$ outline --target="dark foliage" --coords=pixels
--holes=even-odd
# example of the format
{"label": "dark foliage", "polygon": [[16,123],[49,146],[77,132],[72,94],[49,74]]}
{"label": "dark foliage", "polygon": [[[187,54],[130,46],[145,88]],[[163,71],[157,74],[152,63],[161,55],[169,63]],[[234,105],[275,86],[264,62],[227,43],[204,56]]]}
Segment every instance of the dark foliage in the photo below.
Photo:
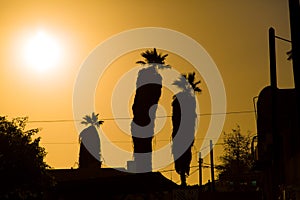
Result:
{"label": "dark foliage", "polygon": [[146,50],[145,52],[141,53],[141,56],[146,60],[144,61],[138,61],[135,63],[144,65],[146,64],[150,64],[159,65],[158,68],[170,68],[170,66],[166,65],[165,64],[165,60],[168,55],[169,54],[162,55],[157,53],[156,48],[154,48],[152,52],[152,50]]}
{"label": "dark foliage", "polygon": [[0,117],[0,174],[1,180],[0,195],[0,199],[41,199],[44,191],[50,187],[53,183],[52,178],[47,173],[46,169],[50,167],[43,161],[46,154],[45,149],[39,146],[40,138],[32,139],[33,136],[38,133],[38,129],[25,130],[27,118],[17,118],[10,121],[4,117]]}
{"label": "dark foliage", "polygon": [[234,129],[232,129],[232,132],[228,134],[224,133],[224,150],[223,154],[220,158],[222,164],[217,166],[217,170],[219,171],[219,181],[226,185],[230,185],[232,190],[237,191],[245,190],[243,183],[248,180],[245,180],[245,177],[250,173],[254,163],[250,145],[251,145],[251,138],[249,134],[242,135],[239,125]]}

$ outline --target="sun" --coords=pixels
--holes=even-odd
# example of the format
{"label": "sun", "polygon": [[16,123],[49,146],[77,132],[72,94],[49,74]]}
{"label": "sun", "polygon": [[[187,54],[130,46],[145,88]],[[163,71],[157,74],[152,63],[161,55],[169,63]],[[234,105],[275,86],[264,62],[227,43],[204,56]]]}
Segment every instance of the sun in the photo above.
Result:
{"label": "sun", "polygon": [[24,57],[28,65],[38,71],[43,72],[56,66],[57,65],[61,55],[61,49],[59,45],[57,40],[52,36],[43,31],[38,31],[37,33],[30,38],[29,39],[26,44],[24,50]]}

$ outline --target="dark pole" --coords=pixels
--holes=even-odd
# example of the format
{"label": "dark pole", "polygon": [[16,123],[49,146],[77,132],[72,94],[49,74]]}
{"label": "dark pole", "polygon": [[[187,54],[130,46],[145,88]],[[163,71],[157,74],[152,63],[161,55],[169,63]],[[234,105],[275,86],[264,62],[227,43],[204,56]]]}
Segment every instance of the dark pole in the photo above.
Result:
{"label": "dark pole", "polygon": [[214,165],[213,150],[213,143],[211,139],[210,141],[210,155],[211,171],[211,180],[212,178],[211,186],[212,192],[215,192],[215,185],[214,170]]}
{"label": "dark pole", "polygon": [[300,98],[300,9],[299,0],[289,0],[289,4],[290,24],[290,28],[292,44],[292,60],[293,64],[294,82],[296,93],[296,100],[298,124],[297,134],[300,134],[299,132],[300,128],[299,129],[300,119],[300,104],[299,106]]}
{"label": "dark pole", "polygon": [[201,152],[199,152],[199,161],[198,159],[199,165],[199,184],[201,190],[202,188],[202,163]]}
{"label": "dark pole", "polygon": [[278,132],[277,131],[277,80],[276,59],[275,37],[275,31],[273,27],[269,28],[269,50],[270,78],[271,92],[272,90],[271,97],[271,104],[272,108],[271,113],[271,128],[273,140],[273,145],[272,160],[273,160],[271,168],[271,173],[272,175],[268,177],[270,182],[272,183],[272,191],[267,192],[272,196],[271,199],[276,199],[279,191],[278,190],[278,186],[280,183],[281,177],[281,166],[280,168],[281,162],[281,152]]}
{"label": "dark pole", "polygon": [[276,58],[275,41],[275,31],[273,27],[269,28],[269,47],[270,71],[270,77],[271,87],[276,88],[277,88],[277,80],[276,63]]}
{"label": "dark pole", "polygon": [[[289,0],[290,23],[290,27],[292,44],[292,54],[294,78],[295,87],[297,92],[299,93],[300,86],[300,38],[300,9],[299,0]],[[299,94],[297,95],[299,98]]]}

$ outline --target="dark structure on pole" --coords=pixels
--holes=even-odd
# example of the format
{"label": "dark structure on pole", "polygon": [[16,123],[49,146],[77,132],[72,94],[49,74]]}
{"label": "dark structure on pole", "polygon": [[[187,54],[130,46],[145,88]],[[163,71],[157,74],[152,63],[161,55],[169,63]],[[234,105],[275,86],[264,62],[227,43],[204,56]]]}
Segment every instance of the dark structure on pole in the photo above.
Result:
{"label": "dark structure on pole", "polygon": [[269,53],[270,71],[270,77],[271,87],[277,88],[277,80],[276,63],[276,57],[275,40],[275,29],[271,27],[269,30]]}

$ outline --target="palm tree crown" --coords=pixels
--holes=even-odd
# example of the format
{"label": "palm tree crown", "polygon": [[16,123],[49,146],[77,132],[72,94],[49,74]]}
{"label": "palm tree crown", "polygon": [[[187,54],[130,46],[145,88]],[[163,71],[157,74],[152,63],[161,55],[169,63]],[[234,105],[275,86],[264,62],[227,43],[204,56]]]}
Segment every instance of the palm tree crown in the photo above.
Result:
{"label": "palm tree crown", "polygon": [[99,114],[95,114],[94,111],[91,116],[87,115],[83,117],[83,121],[80,123],[86,125],[86,126],[90,124],[92,126],[96,126],[97,128],[101,127],[99,126],[105,122],[101,120],[99,122],[98,119]]}
{"label": "palm tree crown", "polygon": [[[144,65],[147,64],[153,64],[158,67],[158,69],[166,68],[170,68],[170,66],[169,65],[165,65],[165,60],[168,55],[168,54],[163,55],[162,53],[158,54],[155,47],[153,50],[146,50],[145,52],[141,53],[141,56],[146,60],[144,61],[138,61],[135,63]],[[160,65],[157,65],[158,64]]]}
{"label": "palm tree crown", "polygon": [[201,83],[201,81],[200,80],[195,82],[195,72],[191,72],[193,73],[184,74],[178,79],[173,82],[173,85],[175,85],[181,89],[185,92],[189,91],[189,90],[194,92],[195,93],[201,92],[202,91],[197,85]]}

